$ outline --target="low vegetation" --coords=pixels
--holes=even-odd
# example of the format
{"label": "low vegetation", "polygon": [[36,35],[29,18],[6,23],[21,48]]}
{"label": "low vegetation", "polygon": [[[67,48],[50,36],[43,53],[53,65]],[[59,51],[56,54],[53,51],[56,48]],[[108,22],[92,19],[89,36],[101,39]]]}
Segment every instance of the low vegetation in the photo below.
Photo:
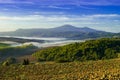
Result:
{"label": "low vegetation", "polygon": [[0,44],[0,48],[3,48],[11,46],[9,44],[1,43]]}
{"label": "low vegetation", "polygon": [[7,66],[0,66],[0,80],[119,80],[120,78],[120,60],[119,58],[117,59],[104,60],[94,61],[78,62],[74,62],[60,63],[48,62],[34,63],[36,64],[23,65],[19,64]]}
{"label": "low vegetation", "polygon": [[2,63],[3,66],[10,66],[8,65],[15,64],[16,63],[16,59],[14,58],[10,57],[8,58],[4,61]]}
{"label": "low vegetation", "polygon": [[31,54],[37,49],[39,49],[31,44],[30,45],[26,45],[15,47],[8,47],[0,48],[0,62],[5,60],[10,57],[15,57],[20,56],[18,57],[26,55]]}
{"label": "low vegetation", "polygon": [[120,38],[111,38],[113,39],[108,38],[105,38],[96,40],[91,40],[81,43],[75,43],[67,45],[60,47],[53,47],[41,50],[38,51],[33,54],[33,56],[35,56],[38,60],[39,61],[49,61],[64,62],[80,61],[93,60],[109,59],[117,58],[118,57],[118,53],[120,53]]}

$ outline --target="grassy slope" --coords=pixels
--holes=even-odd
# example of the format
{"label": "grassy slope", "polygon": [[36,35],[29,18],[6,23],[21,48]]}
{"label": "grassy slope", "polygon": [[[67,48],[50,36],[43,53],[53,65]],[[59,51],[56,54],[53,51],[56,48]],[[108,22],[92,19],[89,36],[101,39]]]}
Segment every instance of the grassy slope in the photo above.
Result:
{"label": "grassy slope", "polygon": [[62,63],[55,63],[51,62],[53,63],[48,62],[44,63],[40,63],[32,64],[25,66],[17,64],[18,65],[4,66],[0,66],[0,79],[3,80],[1,79],[5,80],[3,79],[10,80],[40,80],[40,79],[43,80],[64,80],[62,79],[67,80],[72,80],[83,79],[81,80],[85,79],[90,80],[90,79],[92,80],[107,79],[116,80],[120,79],[120,58],[116,58],[118,59],[105,60],[101,61],[103,60],[95,61],[82,62],[78,62]]}
{"label": "grassy slope", "polygon": [[31,55],[35,50],[36,52],[36,48],[37,50],[38,48],[30,44],[31,45],[26,45],[15,47],[9,47],[11,46],[7,47],[4,47],[0,48],[0,62],[3,61],[9,57],[15,57],[15,58],[27,55]]}
{"label": "grassy slope", "polygon": [[0,48],[3,48],[11,46],[9,44],[1,43],[0,44]]}

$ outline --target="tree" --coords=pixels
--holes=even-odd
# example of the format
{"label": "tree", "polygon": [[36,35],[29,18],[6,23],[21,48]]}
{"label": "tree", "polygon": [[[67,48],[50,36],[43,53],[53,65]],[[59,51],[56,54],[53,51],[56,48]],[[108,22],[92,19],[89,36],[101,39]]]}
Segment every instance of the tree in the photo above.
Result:
{"label": "tree", "polygon": [[117,53],[114,52],[116,51],[110,48],[109,48],[105,50],[104,57],[106,59],[116,58],[118,56]]}
{"label": "tree", "polygon": [[25,65],[29,65],[29,60],[28,59],[24,59],[22,64]]}

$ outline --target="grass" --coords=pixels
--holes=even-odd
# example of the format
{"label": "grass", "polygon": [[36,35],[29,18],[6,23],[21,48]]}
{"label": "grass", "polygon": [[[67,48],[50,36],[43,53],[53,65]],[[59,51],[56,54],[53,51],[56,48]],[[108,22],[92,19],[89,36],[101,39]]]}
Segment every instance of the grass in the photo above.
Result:
{"label": "grass", "polygon": [[14,58],[23,56],[27,55],[31,55],[35,50],[36,52],[36,48],[37,50],[38,48],[30,44],[31,45],[26,45],[15,47],[8,47],[0,48],[0,62],[4,61],[5,60],[10,57],[14,57]]}
{"label": "grass", "polygon": [[26,66],[18,64],[13,65],[9,66],[0,66],[0,80],[79,80],[77,79],[82,80],[109,80],[107,79],[114,80],[119,80],[120,78],[120,58],[116,58],[118,59],[104,60],[94,61],[78,62],[61,63],[49,62],[44,62],[32,64]]}
{"label": "grass", "polygon": [[10,44],[0,43],[0,48],[5,48],[10,46]]}

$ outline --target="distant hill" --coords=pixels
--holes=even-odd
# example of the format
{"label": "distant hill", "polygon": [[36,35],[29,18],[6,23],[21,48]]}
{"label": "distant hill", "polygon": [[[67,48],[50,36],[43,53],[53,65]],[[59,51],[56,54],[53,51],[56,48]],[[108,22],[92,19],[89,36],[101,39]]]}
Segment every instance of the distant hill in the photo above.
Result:
{"label": "distant hill", "polygon": [[96,32],[97,30],[86,27],[80,28],[70,25],[65,25],[58,27],[50,29],[58,32],[60,31],[62,32],[69,31],[73,31],[86,32]]}
{"label": "distant hill", "polygon": [[[32,36],[37,37],[57,37],[62,38],[60,37],[64,38],[77,39],[82,39],[93,38],[106,37],[110,37],[114,35],[113,33],[102,31],[93,29],[86,27],[81,28],[70,25],[62,25],[64,26],[60,26],[55,28],[43,29],[38,29],[40,28],[36,29],[32,28],[34,29],[19,29],[15,31],[12,32],[0,33],[0,37],[1,35],[4,36],[21,36],[34,37]],[[119,35],[118,33],[117,36]]]}

